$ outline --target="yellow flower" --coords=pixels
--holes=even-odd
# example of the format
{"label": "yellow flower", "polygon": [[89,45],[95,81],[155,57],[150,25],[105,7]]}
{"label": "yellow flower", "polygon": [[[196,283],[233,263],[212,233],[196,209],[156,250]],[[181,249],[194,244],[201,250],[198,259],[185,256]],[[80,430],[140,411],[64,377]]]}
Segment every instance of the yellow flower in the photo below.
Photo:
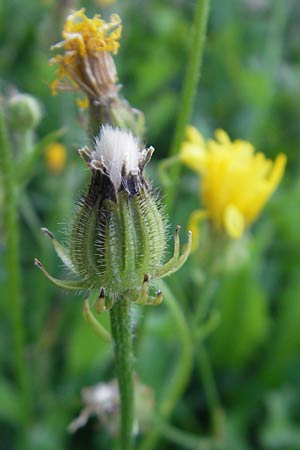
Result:
{"label": "yellow flower", "polygon": [[58,64],[57,78],[51,85],[52,92],[56,94],[58,89],[64,90],[79,89],[83,91],[90,99],[98,101],[102,103],[115,96],[118,89],[116,85],[117,77],[115,65],[110,53],[116,54],[119,48],[119,41],[121,34],[121,20],[117,14],[113,14],[110,18],[110,22],[106,22],[100,18],[100,15],[96,15],[91,19],[84,14],[84,8],[74,12],[67,17],[62,34],[64,40],[51,47],[52,50],[63,49],[65,53],[54,56],[50,61],[51,64]]}
{"label": "yellow flower", "polygon": [[194,231],[194,241],[197,242],[197,236],[198,222],[207,216],[216,228],[223,230],[233,239],[237,239],[241,237],[248,226],[256,220],[264,206],[281,181],[286,166],[286,155],[279,154],[274,162],[266,158],[264,154],[259,152],[256,153],[254,147],[248,142],[240,140],[231,141],[225,131],[217,130],[215,134],[216,139],[206,141],[196,129],[188,126],[186,140],[181,147],[180,160],[200,175],[202,201],[205,209],[204,211],[196,211],[192,214],[190,226]]}
{"label": "yellow flower", "polygon": [[45,158],[47,166],[50,170],[56,173],[60,172],[64,169],[66,161],[66,157],[67,153],[65,147],[61,144],[58,142],[54,142],[50,144],[45,148]]}

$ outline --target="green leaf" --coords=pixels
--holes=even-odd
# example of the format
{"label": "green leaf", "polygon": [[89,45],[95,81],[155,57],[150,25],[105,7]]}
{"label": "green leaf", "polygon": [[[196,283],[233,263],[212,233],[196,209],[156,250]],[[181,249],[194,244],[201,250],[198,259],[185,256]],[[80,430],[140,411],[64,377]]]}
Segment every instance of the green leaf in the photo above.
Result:
{"label": "green leaf", "polygon": [[266,297],[258,281],[254,268],[245,267],[244,269],[231,274],[227,274],[224,278],[217,296],[217,303],[220,309],[221,317],[221,322],[209,340],[213,359],[219,365],[230,367],[242,366],[249,360],[260,346],[266,337],[269,327],[269,318]]}
{"label": "green leaf", "polygon": [[[69,339],[69,347],[67,352],[68,360],[68,367],[72,374],[79,374],[89,372],[96,362],[99,362],[99,359],[106,358],[110,353],[112,354],[111,346],[106,343],[96,335],[94,331],[85,321],[82,315],[78,315],[78,319],[74,326]],[[101,322],[106,329],[109,329],[109,313],[105,313],[101,315]]]}
{"label": "green leaf", "polygon": [[16,388],[7,380],[3,378],[0,378],[0,419],[16,424],[15,423],[19,421],[20,417],[20,404],[18,394]]}

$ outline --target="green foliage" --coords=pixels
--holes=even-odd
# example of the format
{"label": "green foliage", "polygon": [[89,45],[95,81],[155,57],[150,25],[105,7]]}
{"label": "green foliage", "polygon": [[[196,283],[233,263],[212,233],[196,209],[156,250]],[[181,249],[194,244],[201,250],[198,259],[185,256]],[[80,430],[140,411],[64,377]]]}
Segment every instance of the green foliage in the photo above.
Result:
{"label": "green foliage", "polygon": [[8,423],[14,424],[18,423],[20,418],[19,403],[18,394],[15,389],[13,385],[9,381],[4,378],[1,378],[0,383],[0,413],[1,421],[10,422]]}
{"label": "green foliage", "polygon": [[[295,0],[280,1],[228,0],[225,3],[212,0],[201,80],[197,91],[192,122],[207,136],[212,136],[215,128],[222,127],[233,138],[247,139],[273,159],[281,150],[288,155],[288,166],[284,181],[247,239],[240,242],[240,252],[224,257],[222,244],[213,250],[219,260],[212,277],[212,284],[207,286],[209,239],[204,231],[199,251],[178,274],[167,281],[186,322],[188,330],[168,301],[158,308],[133,311],[136,352],[135,368],[141,381],[152,387],[158,412],[163,405],[171,411],[157,429],[152,423],[149,430],[155,434],[158,428],[162,441],[152,449],[269,450],[299,450],[300,346],[300,279],[299,275],[300,241],[300,189],[299,166],[300,131],[299,28],[300,4]],[[112,448],[112,440],[94,417],[71,438],[65,430],[83,406],[80,399],[81,388],[114,378],[112,346],[100,340],[82,319],[83,293],[68,296],[50,285],[32,265],[34,257],[39,255],[50,272],[59,277],[66,275],[51,247],[40,231],[40,227],[47,226],[63,241],[68,241],[76,203],[88,177],[75,151],[83,144],[88,144],[86,114],[77,110],[74,93],[64,92],[53,98],[48,85],[54,79],[54,69],[48,65],[50,45],[60,40],[65,11],[63,1],[12,0],[0,3],[1,74],[0,87],[1,104],[5,107],[8,97],[17,90],[34,96],[42,106],[43,118],[28,140],[12,137],[13,173],[17,191],[18,224],[20,233],[22,288],[26,345],[24,355],[30,375],[30,386],[33,401],[29,435],[29,450],[52,450]],[[169,1],[123,0],[104,8],[98,1],[84,0],[76,5],[86,7],[89,15],[101,10],[106,18],[115,10],[122,18],[124,29],[120,51],[116,59],[122,91],[131,104],[146,114],[146,144],[156,146],[155,159],[149,171],[158,187],[158,161],[168,155],[180,106],[180,95],[190,42],[194,2]],[[5,263],[3,176],[0,166],[0,360],[2,371],[0,382],[0,450],[16,450],[20,444],[16,438],[21,419],[20,395],[14,369],[16,355],[13,349],[13,334],[10,324],[12,301],[7,296],[7,269]],[[185,227],[191,212],[199,207],[198,179],[185,168],[178,180],[175,205],[169,214],[172,227],[178,223]],[[67,164],[61,173],[53,173],[44,158],[45,146],[55,140],[61,141],[68,149]],[[197,361],[200,349],[204,350],[212,379],[209,384],[197,366],[189,367],[190,357]],[[99,321],[108,329],[108,315],[104,314]],[[166,257],[173,253],[171,239]]]}
{"label": "green foliage", "polygon": [[270,317],[267,307],[267,300],[261,285],[258,281],[256,268],[251,260],[251,267],[247,266],[232,273],[227,274],[221,281],[221,285],[219,291],[216,295],[216,303],[221,315],[221,319],[219,325],[209,339],[212,359],[218,367],[235,369],[242,368],[251,361],[254,353],[258,351],[266,338],[268,333]]}

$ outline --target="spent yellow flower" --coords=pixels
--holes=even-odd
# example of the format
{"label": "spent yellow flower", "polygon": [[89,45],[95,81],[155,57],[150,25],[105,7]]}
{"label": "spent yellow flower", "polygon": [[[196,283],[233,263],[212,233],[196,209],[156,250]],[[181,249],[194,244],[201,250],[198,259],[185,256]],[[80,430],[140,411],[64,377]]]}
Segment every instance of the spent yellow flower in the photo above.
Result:
{"label": "spent yellow flower", "polygon": [[52,142],[52,143],[48,145],[45,149],[45,158],[47,167],[53,172],[57,173],[61,172],[64,168],[66,163],[66,159],[67,153],[65,148],[61,143],[57,142]]}
{"label": "spent yellow flower", "polygon": [[63,52],[54,56],[50,61],[51,64],[58,64],[57,76],[56,80],[52,83],[51,88],[54,94],[59,90],[67,90],[78,89],[84,92],[88,98],[102,103],[115,96],[118,89],[116,84],[117,76],[115,65],[110,53],[116,54],[120,46],[119,41],[122,29],[120,17],[116,14],[111,15],[109,23],[102,20],[99,14],[91,18],[86,17],[84,8],[71,13],[67,18],[62,32],[63,40],[50,48],[55,51],[62,49]]}
{"label": "spent yellow flower", "polygon": [[240,238],[248,226],[255,221],[268,200],[277,187],[284,173],[287,157],[283,154],[279,154],[273,162],[260,152],[256,152],[252,144],[246,141],[240,140],[231,141],[226,132],[218,129],[215,134],[215,139],[206,141],[194,127],[187,127],[186,141],[182,145],[180,156],[181,161],[200,175],[201,193],[204,210],[195,211],[191,217],[190,227],[194,232],[194,241],[197,242],[198,228],[199,221],[207,217],[213,224],[215,228],[225,231],[231,238],[236,239]]}

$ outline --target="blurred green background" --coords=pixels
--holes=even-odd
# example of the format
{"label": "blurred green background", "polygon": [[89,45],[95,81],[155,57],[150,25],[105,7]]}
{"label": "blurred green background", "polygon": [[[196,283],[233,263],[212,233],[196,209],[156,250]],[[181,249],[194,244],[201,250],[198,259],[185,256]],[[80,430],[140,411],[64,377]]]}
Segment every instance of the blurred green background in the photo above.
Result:
{"label": "blurred green background", "polygon": [[[296,0],[212,0],[201,79],[197,93],[192,121],[208,138],[220,126],[233,138],[247,139],[272,159],[281,151],[288,155],[288,166],[283,182],[269,203],[261,218],[241,244],[221,261],[222,271],[203,314],[205,322],[216,312],[219,318],[204,343],[210,359],[223,412],[221,440],[202,447],[190,437],[211,436],[213,432],[206,392],[196,363],[173,412],[170,429],[163,431],[156,449],[291,450],[300,449],[300,235],[299,231],[300,219],[300,3]],[[120,14],[124,26],[120,50],[116,59],[122,91],[131,104],[146,113],[146,142],[155,146],[156,150],[150,174],[157,187],[161,186],[156,168],[160,160],[168,155],[180,104],[180,94],[190,41],[194,2],[182,0],[119,0],[107,6],[101,1],[13,0],[0,2],[0,95],[6,97],[13,89],[32,94],[42,104],[43,118],[36,132],[36,141],[52,131],[65,127],[60,141],[68,148],[67,163],[62,171],[55,173],[49,168],[43,155],[35,163],[29,184],[20,193],[21,259],[26,338],[26,357],[29,365],[34,404],[34,417],[29,430],[30,450],[103,449],[113,448],[109,436],[94,417],[73,436],[65,430],[81,409],[80,392],[82,388],[113,378],[112,349],[97,338],[84,322],[81,314],[83,296],[67,294],[52,286],[32,264],[37,255],[53,275],[64,276],[64,271],[49,242],[39,230],[44,225],[64,240],[63,232],[71,221],[75,203],[87,179],[87,173],[77,155],[77,148],[88,141],[75,102],[76,94],[64,92],[52,97],[49,86],[54,77],[54,67],[49,67],[50,45],[60,40],[62,24],[69,8],[85,7],[89,17],[98,11],[107,19],[112,12]],[[152,387],[157,402],[173,375],[173,363],[180,364],[181,352],[179,331],[166,305],[148,311],[136,358],[136,368],[142,382]],[[20,417],[18,393],[14,379],[14,354],[10,320],[10,300],[6,294],[5,245],[0,221],[0,362],[0,450],[15,450]],[[168,281],[185,313],[188,321],[202,301],[200,255],[193,255],[183,269]],[[187,169],[183,169],[173,210],[168,215],[173,228],[178,222],[185,228],[190,213],[199,206],[197,177]],[[198,361],[202,346],[194,342],[192,351]],[[145,312],[138,308],[135,313],[137,325]],[[21,146],[15,146],[15,159],[20,158]]]}

